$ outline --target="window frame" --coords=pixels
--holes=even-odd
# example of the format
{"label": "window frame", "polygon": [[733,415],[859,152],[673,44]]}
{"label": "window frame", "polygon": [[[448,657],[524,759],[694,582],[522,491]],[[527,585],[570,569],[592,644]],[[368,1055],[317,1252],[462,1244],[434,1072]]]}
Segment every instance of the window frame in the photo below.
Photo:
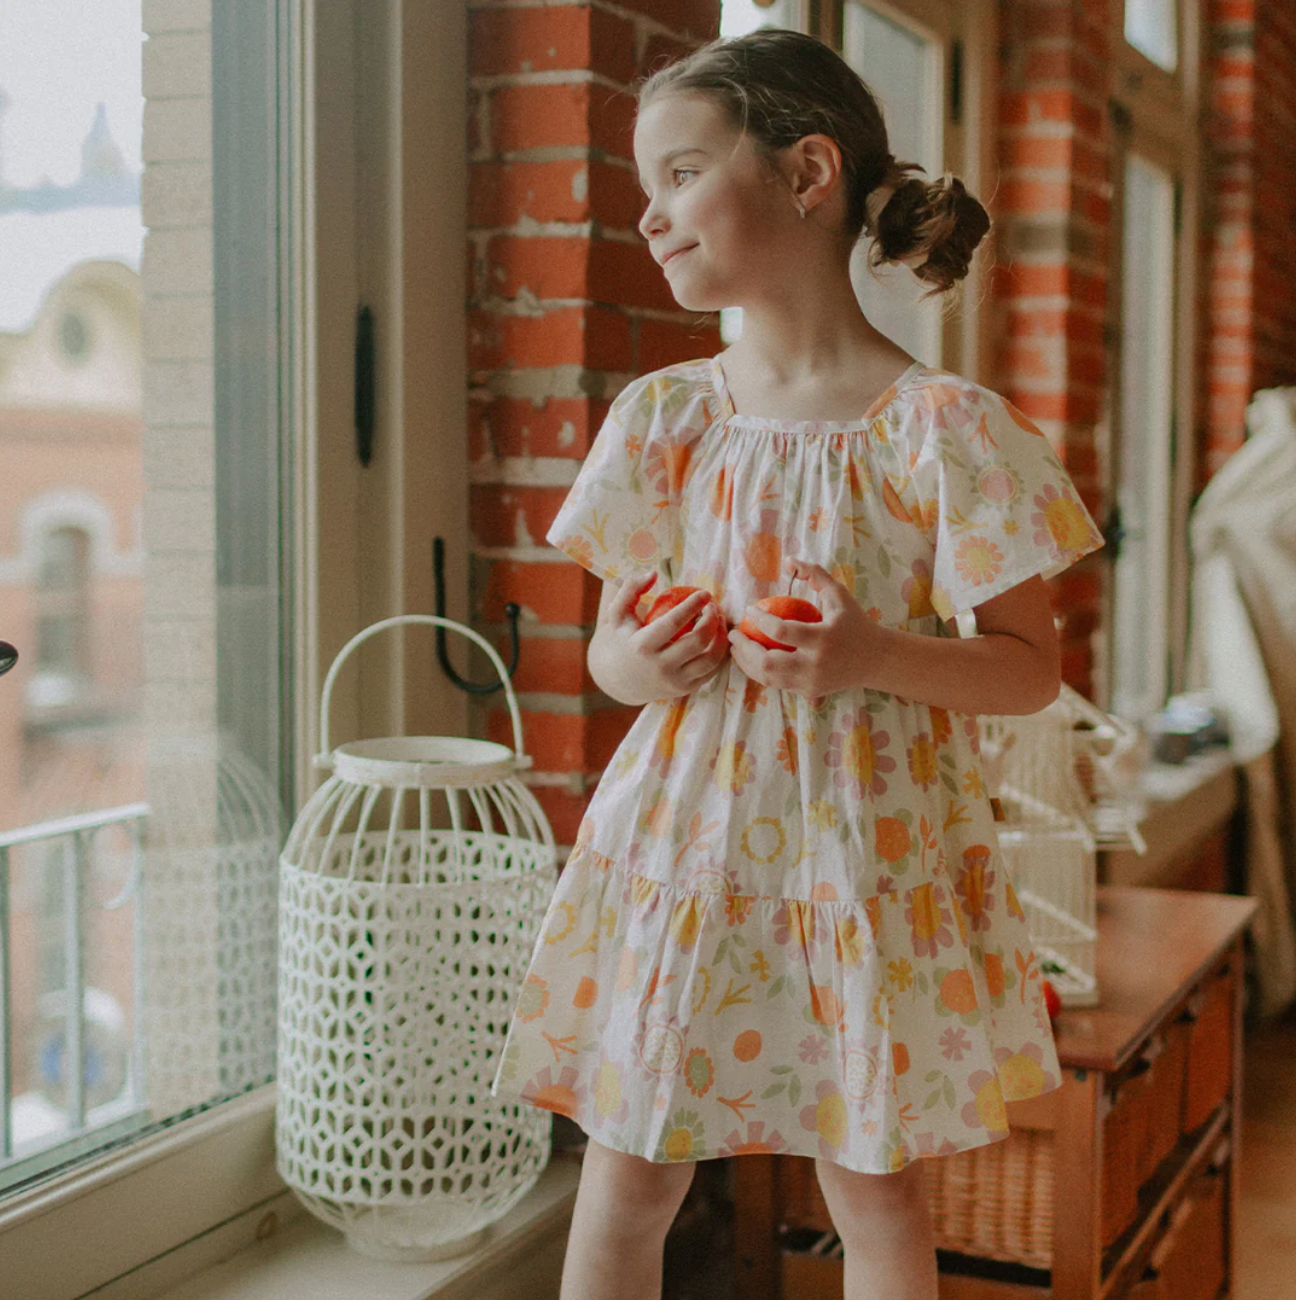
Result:
{"label": "window frame", "polygon": [[[281,70],[291,76],[291,101],[281,109],[281,148],[301,149],[288,171],[281,215],[295,222],[283,270],[286,306],[280,354],[293,430],[291,539],[295,690],[291,714],[298,802],[313,788],[319,688],[334,652],[363,626],[391,614],[432,606],[431,537],[467,538],[465,295],[467,13],[445,14],[411,0],[362,14],[363,0],[284,0]],[[108,1300],[155,1292],[248,1245],[266,1232],[272,1209],[280,1223],[306,1213],[275,1172],[273,1082],[87,1161],[0,1202],[0,1276],[21,1280],[24,1300],[64,1300],[94,1292]],[[332,735],[348,739],[362,714],[369,729],[467,730],[468,700],[428,670],[427,644],[379,649],[337,686]],[[373,306],[379,342],[377,453],[368,470],[356,459],[353,419],[354,336],[357,302]],[[468,555],[450,546],[447,616],[467,622]]]}
{"label": "window frame", "polygon": [[[1198,302],[1201,272],[1196,254],[1202,227],[1201,178],[1204,170],[1201,95],[1202,23],[1200,0],[1177,0],[1179,56],[1175,72],[1167,72],[1125,41],[1125,0],[1109,0],[1110,30],[1114,33],[1113,86],[1110,102],[1113,145],[1109,160],[1113,197],[1109,268],[1108,385],[1111,411],[1105,494],[1114,509],[1120,478],[1121,453],[1124,443],[1120,405],[1121,381],[1122,260],[1125,165],[1131,151],[1171,173],[1178,193],[1174,264],[1171,410],[1173,423],[1168,516],[1163,522],[1170,539],[1163,617],[1166,630],[1165,698],[1184,690],[1186,680],[1191,558],[1187,543],[1196,461]],[[1112,581],[1105,586],[1102,616],[1104,642],[1095,690],[1104,707],[1113,707],[1116,650],[1115,585],[1117,557],[1112,557]]]}

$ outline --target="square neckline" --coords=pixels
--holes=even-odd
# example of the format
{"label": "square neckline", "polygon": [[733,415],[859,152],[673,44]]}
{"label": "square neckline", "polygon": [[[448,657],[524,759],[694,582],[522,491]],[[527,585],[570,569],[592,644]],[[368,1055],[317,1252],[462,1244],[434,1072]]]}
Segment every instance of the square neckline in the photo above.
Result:
{"label": "square neckline", "polygon": [[725,422],[787,432],[831,430],[838,432],[863,431],[884,412],[889,408],[903,390],[927,367],[921,360],[915,360],[876,397],[862,416],[852,420],[829,419],[813,420],[794,420],[743,414],[736,411],[719,354],[714,354],[708,359],[712,385],[720,401]]}

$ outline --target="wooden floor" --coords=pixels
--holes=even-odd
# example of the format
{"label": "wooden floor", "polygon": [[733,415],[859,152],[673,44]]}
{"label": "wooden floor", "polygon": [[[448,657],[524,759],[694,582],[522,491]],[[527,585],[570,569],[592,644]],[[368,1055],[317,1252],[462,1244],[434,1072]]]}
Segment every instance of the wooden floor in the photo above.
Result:
{"label": "wooden floor", "polygon": [[[1296,1014],[1296,1010],[1280,1020],[1247,1032],[1242,1154],[1242,1206],[1239,1227],[1237,1277],[1233,1295],[1239,1300],[1296,1300]],[[702,1162],[698,1189],[706,1195],[692,1196],[668,1242],[663,1300],[733,1300],[731,1216],[718,1173],[725,1162]]]}
{"label": "wooden floor", "polygon": [[1280,1021],[1252,1030],[1247,1037],[1244,1082],[1242,1159],[1242,1206],[1239,1226],[1237,1283],[1233,1293],[1239,1300],[1296,1297],[1296,1013],[1290,1013]]}

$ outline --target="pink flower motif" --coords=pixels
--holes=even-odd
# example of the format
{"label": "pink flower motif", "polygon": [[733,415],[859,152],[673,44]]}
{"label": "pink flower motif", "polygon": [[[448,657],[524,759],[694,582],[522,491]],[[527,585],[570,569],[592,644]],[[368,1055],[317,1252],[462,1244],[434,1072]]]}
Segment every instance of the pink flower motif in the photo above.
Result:
{"label": "pink flower motif", "polygon": [[828,1054],[828,1045],[826,1039],[816,1034],[810,1034],[801,1041],[798,1046],[799,1059],[805,1064],[816,1064]]}
{"label": "pink flower motif", "polygon": [[940,1045],[943,1057],[957,1061],[961,1061],[965,1052],[970,1050],[971,1044],[964,1030],[960,1028],[951,1027],[946,1029],[941,1036]]}
{"label": "pink flower motif", "polygon": [[816,904],[805,900],[783,899],[774,914],[775,942],[786,949],[786,956],[807,962],[829,938],[828,928],[822,924]]}
{"label": "pink flower motif", "polygon": [[874,893],[878,895],[888,894],[894,892],[896,887],[894,877],[885,874],[879,876],[875,884]]}
{"label": "pink flower motif", "polygon": [[525,1083],[520,1094],[522,1100],[534,1106],[573,1118],[584,1111],[587,1089],[583,1086],[578,1086],[580,1076],[573,1066],[564,1066],[558,1076],[554,1077],[554,1067],[545,1066]]}
{"label": "pink flower motif", "polygon": [[746,1126],[746,1136],[737,1128],[729,1133],[716,1154],[720,1157],[725,1157],[752,1154],[773,1154],[788,1150],[788,1143],[776,1129],[772,1130],[768,1138],[764,1137],[765,1121],[751,1121]]}
{"label": "pink flower motif", "polygon": [[938,1157],[956,1153],[959,1149],[949,1138],[943,1138],[938,1148],[935,1144],[934,1134],[929,1131],[915,1135],[915,1155],[920,1158]]}
{"label": "pink flower motif", "polygon": [[816,1088],[816,1101],[802,1108],[799,1118],[803,1128],[818,1135],[820,1156],[826,1159],[833,1159],[847,1141],[849,1125],[849,1113],[846,1099],[836,1084],[826,1079],[820,1081]]}
{"label": "pink flower motif", "polygon": [[851,790],[859,799],[867,793],[874,800],[888,791],[884,775],[895,771],[897,761],[883,753],[890,743],[889,733],[874,729],[872,714],[862,708],[853,713],[848,711],[842,715],[843,729],[831,731],[824,761],[833,771],[834,784]]}

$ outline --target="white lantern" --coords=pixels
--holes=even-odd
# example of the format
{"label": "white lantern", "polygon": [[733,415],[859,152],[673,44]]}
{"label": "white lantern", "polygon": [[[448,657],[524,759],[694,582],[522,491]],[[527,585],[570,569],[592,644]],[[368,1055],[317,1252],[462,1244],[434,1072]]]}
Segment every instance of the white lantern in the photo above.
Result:
{"label": "white lantern", "polygon": [[[523,751],[520,714],[505,668],[492,647],[472,630],[442,617],[418,615],[387,619],[362,631],[340,651],[325,680],[321,702],[321,753],[315,762],[332,773],[299,814],[280,859],[277,1162],[279,1173],[313,1214],[339,1228],[356,1251],[387,1259],[435,1259],[464,1252],[531,1189],[548,1162],[552,1125],[548,1111],[492,1098],[489,1090],[512,1010],[556,880],[556,850],[545,814],[518,775],[533,762]],[[384,629],[411,624],[440,625],[462,633],[485,650],[505,686],[516,747],[472,739],[430,736],[371,739],[328,749],[329,699],[342,662],[362,643]]]}
{"label": "white lantern", "polygon": [[1100,1000],[1097,976],[1097,848],[1130,845],[1140,854],[1146,849],[1138,829],[1137,767],[1131,769],[1130,760],[1137,757],[1139,737],[1134,727],[1103,712],[1064,684],[1056,702],[1034,715],[979,718],[982,766],[988,788],[997,796],[1003,816],[996,826],[1003,858],[1022,906],[1041,966],[1066,1006],[1096,1006]]}

